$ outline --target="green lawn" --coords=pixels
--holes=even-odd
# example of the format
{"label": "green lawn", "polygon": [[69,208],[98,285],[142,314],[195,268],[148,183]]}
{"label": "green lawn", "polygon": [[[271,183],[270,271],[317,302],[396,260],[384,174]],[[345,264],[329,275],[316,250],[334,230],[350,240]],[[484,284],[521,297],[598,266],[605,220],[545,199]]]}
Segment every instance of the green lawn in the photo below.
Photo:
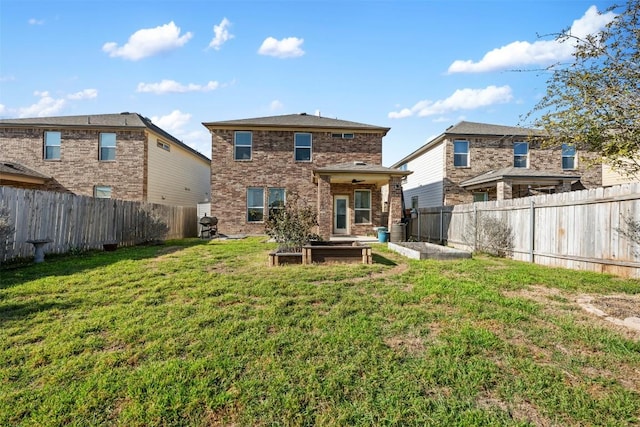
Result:
{"label": "green lawn", "polygon": [[274,247],[258,237],[234,241],[175,240],[163,246],[139,247],[65,257],[49,256],[44,264],[0,269],[0,425],[146,425],[420,425],[632,425],[640,423],[640,343],[638,336],[581,310],[573,301],[580,294],[640,294],[640,282],[485,257],[450,262],[410,261],[374,244],[374,265],[330,265],[267,267],[267,252]]}

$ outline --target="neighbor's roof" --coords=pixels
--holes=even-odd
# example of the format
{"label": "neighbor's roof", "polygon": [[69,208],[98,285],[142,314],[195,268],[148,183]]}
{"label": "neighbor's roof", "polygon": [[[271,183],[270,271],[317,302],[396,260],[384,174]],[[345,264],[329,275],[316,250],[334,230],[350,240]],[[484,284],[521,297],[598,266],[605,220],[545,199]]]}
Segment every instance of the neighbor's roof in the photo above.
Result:
{"label": "neighbor's roof", "polygon": [[151,120],[137,113],[124,112],[116,114],[105,114],[47,117],[4,119],[0,120],[0,127],[16,127],[71,128],[84,128],[89,127],[93,128],[114,129],[148,129],[158,134],[173,143],[210,162],[209,158],[195,150],[154,124]]}
{"label": "neighbor's roof", "polygon": [[460,186],[467,187],[475,185],[501,181],[505,179],[527,179],[544,181],[545,180],[580,179],[581,175],[576,175],[569,172],[544,170],[533,170],[526,168],[521,168],[509,167],[496,170],[491,170],[470,179],[464,181],[460,183]]}
{"label": "neighbor's roof", "polygon": [[314,128],[342,130],[365,131],[382,132],[386,135],[390,128],[331,118],[304,113],[295,114],[234,120],[211,122],[206,122],[202,124],[211,129],[226,129],[231,128],[235,129],[248,128],[292,128],[307,129]]}
{"label": "neighbor's roof", "polygon": [[453,135],[477,136],[516,137],[516,136],[527,137],[535,136],[539,137],[545,135],[543,131],[536,129],[491,124],[465,121],[462,121],[447,128],[443,133],[432,139],[422,146],[393,165],[392,167],[398,167],[427,151],[432,147],[441,142],[446,138]]}
{"label": "neighbor's roof", "polygon": [[28,177],[37,178],[45,180],[50,179],[50,176],[45,175],[32,169],[28,168],[23,165],[19,163],[8,161],[0,160],[0,176],[7,174],[8,175],[15,175]]}

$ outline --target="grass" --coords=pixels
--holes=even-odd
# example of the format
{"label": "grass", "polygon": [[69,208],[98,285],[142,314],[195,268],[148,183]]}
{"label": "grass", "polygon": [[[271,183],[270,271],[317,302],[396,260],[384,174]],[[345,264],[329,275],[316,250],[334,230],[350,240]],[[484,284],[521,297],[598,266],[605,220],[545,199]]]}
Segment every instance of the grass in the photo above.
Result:
{"label": "grass", "polygon": [[48,257],[46,263],[0,269],[0,425],[196,425],[632,425],[640,423],[640,342],[630,334],[580,310],[572,301],[577,294],[639,294],[640,282],[596,274],[547,268],[508,260],[482,257],[448,262],[406,260],[374,244],[374,265],[322,265],[267,268],[267,252],[273,247],[258,237],[235,241],[174,240],[163,246],[136,247],[70,257]]}

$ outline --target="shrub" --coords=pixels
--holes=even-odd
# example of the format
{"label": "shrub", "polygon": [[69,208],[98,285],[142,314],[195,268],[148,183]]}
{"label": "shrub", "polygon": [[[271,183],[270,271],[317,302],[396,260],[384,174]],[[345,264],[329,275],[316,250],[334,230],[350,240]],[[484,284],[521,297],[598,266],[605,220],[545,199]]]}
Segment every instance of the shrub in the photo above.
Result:
{"label": "shrub", "polygon": [[0,261],[4,260],[4,256],[7,248],[12,242],[13,237],[14,233],[14,227],[10,224],[9,211],[5,206],[0,205]]}
{"label": "shrub", "polygon": [[[628,217],[624,217],[624,227],[620,227],[616,228],[617,232],[626,238],[631,242],[635,243],[636,245],[640,246],[640,221],[635,221],[632,217],[626,216]],[[640,256],[640,249],[636,248],[632,253],[636,256]]]}
{"label": "shrub", "polygon": [[481,218],[477,221],[478,227],[477,231],[474,225],[469,225],[465,231],[465,241],[477,251],[500,257],[511,257],[513,253],[514,241],[514,237],[512,229],[508,224],[501,220],[493,217],[486,216]]}
{"label": "shrub", "polygon": [[305,200],[301,200],[297,193],[289,194],[287,204],[279,203],[269,207],[269,217],[265,223],[265,232],[279,244],[278,252],[301,252],[303,246],[313,240],[322,240],[313,230],[318,225],[317,218],[317,211]]}

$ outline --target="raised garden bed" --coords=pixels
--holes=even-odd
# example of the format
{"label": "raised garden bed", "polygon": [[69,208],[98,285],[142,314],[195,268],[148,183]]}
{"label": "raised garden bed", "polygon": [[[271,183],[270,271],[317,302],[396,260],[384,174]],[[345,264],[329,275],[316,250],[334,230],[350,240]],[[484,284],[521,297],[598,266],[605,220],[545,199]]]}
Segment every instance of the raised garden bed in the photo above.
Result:
{"label": "raised garden bed", "polygon": [[354,244],[354,242],[342,241],[340,242],[313,242],[309,245],[303,246],[301,253],[273,252],[269,253],[269,266],[275,266],[291,264],[333,263],[355,263],[372,264],[372,252],[370,246]]}
{"label": "raised garden bed", "polygon": [[426,242],[400,242],[396,243],[388,243],[388,248],[400,254],[412,259],[432,259],[445,260],[452,259],[471,258],[472,254],[470,252]]}

